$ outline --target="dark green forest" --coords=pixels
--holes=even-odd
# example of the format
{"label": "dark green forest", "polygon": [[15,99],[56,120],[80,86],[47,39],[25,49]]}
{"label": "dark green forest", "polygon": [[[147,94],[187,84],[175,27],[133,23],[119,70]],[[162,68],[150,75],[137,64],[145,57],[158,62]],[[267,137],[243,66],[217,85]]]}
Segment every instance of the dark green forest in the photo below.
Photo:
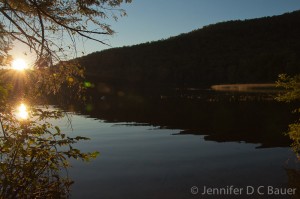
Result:
{"label": "dark green forest", "polygon": [[231,21],[218,23],[213,25],[209,25],[197,30],[166,39],[125,47],[115,48],[93,53],[78,59],[81,64],[86,68],[86,75],[88,80],[99,82],[104,82],[115,85],[120,85],[146,87],[150,88],[161,87],[171,88],[178,87],[206,87],[215,84],[240,83],[268,83],[276,81],[278,74],[285,73],[292,75],[300,73],[300,10],[295,12],[284,14],[279,16],[267,17],[256,19]]}

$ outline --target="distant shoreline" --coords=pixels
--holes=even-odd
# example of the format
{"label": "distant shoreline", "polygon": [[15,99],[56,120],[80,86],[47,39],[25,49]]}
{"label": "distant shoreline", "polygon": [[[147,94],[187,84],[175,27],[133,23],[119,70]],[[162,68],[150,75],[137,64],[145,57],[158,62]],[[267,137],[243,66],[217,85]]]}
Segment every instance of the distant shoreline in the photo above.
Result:
{"label": "distant shoreline", "polygon": [[216,85],[212,85],[211,88],[212,90],[217,91],[223,91],[242,92],[279,92],[283,90],[282,88],[278,88],[275,83],[266,83],[262,84],[230,84]]}

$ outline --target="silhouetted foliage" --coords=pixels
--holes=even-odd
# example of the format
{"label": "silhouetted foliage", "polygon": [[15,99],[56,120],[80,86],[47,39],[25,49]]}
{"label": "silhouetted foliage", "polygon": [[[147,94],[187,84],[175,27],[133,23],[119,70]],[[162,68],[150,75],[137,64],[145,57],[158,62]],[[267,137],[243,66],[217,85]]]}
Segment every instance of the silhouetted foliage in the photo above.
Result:
{"label": "silhouetted foliage", "polygon": [[70,59],[70,54],[76,53],[76,45],[79,38],[84,38],[96,41],[99,43],[106,44],[102,39],[95,36],[100,35],[112,35],[114,32],[110,26],[104,19],[111,18],[116,20],[120,17],[126,15],[126,12],[119,6],[124,2],[128,3],[132,0],[91,0],[87,1],[77,0],[70,0],[66,1],[56,0],[0,0],[0,15],[2,20],[0,22],[0,64],[10,59],[9,51],[12,46],[13,41],[17,41],[28,46],[37,56],[36,66],[50,66],[63,59]]}
{"label": "silhouetted foliage", "polygon": [[[8,65],[11,60],[9,52],[14,41],[27,45],[37,58],[33,70],[17,71],[0,69],[0,198],[69,198],[69,186],[73,183],[69,178],[67,169],[70,167],[69,158],[80,159],[86,161],[97,156],[98,152],[82,152],[74,146],[79,141],[89,139],[81,136],[71,137],[58,127],[49,122],[55,119],[60,119],[66,115],[62,111],[50,109],[45,105],[43,109],[36,107],[40,104],[44,105],[44,99],[59,94],[64,101],[70,98],[83,99],[82,93],[83,85],[82,79],[84,71],[75,63],[62,61],[66,59],[70,59],[69,55],[77,52],[76,48],[77,40],[83,38],[93,40],[105,44],[101,39],[95,37],[95,35],[110,35],[114,32],[103,20],[109,18],[115,19],[126,14],[124,10],[119,7],[123,2],[131,2],[131,0],[91,0],[87,1],[77,0],[62,1],[58,0],[0,0],[0,65]],[[19,119],[16,115],[16,102],[21,103],[19,107],[20,112]],[[29,102],[30,106],[23,104],[24,101]]]}
{"label": "silhouetted foliage", "polygon": [[[300,100],[300,74],[296,75],[292,77],[285,74],[281,74],[277,82],[277,85],[286,89],[287,91],[283,94],[279,95],[277,98],[278,101],[282,101],[287,102],[295,101],[299,102]],[[293,142],[291,146],[298,156],[299,160],[300,158],[300,154],[299,156],[300,148],[300,119],[299,119],[294,123],[290,124],[289,127],[287,134],[289,137]],[[299,115],[300,111],[300,110],[299,106],[298,108],[294,110],[294,113]]]}

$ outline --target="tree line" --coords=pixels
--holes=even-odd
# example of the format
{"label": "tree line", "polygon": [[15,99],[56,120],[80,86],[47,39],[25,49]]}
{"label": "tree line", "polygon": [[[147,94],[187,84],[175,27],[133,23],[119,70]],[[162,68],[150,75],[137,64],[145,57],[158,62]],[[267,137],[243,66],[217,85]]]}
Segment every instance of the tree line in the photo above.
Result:
{"label": "tree line", "polygon": [[81,65],[86,68],[86,75],[88,79],[92,80],[124,85],[148,87],[205,87],[214,84],[239,83],[267,83],[276,81],[279,74],[284,73],[294,75],[300,73],[300,42],[299,38],[300,32],[300,11],[291,12],[279,16],[267,17],[257,19],[229,21],[206,26],[197,30],[166,39],[136,45],[110,49],[93,53],[78,59]]}

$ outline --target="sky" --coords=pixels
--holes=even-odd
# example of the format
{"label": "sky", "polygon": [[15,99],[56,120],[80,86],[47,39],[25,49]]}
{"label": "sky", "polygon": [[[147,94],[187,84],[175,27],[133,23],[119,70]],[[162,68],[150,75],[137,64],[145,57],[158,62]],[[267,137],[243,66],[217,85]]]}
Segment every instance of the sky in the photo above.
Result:
{"label": "sky", "polygon": [[[107,21],[112,25],[112,29],[116,31],[116,34],[104,40],[113,47],[127,46],[157,40],[164,39],[194,30],[210,24],[224,21],[241,19],[240,20],[256,18],[267,16],[279,15],[287,12],[291,12],[296,10],[300,10],[300,0],[133,0],[132,3],[121,6],[126,10],[128,16],[120,18],[118,22]],[[100,51],[110,47],[95,43],[95,42],[88,41],[84,44],[85,48],[86,54],[96,51]]]}
{"label": "sky", "polygon": [[[118,23],[112,20],[104,21],[111,25],[112,29],[117,33],[112,36],[99,38],[110,45],[109,47],[93,41],[86,41],[78,45],[78,51],[83,51],[87,54],[109,48],[116,47],[128,46],[136,44],[164,39],[194,30],[207,25],[230,20],[259,18],[259,17],[279,15],[287,12],[291,12],[296,10],[300,10],[300,0],[134,0],[129,4],[124,4],[120,7],[125,9],[128,15],[125,17],[119,18]],[[14,57],[23,57],[22,52],[16,48],[13,52]]]}

